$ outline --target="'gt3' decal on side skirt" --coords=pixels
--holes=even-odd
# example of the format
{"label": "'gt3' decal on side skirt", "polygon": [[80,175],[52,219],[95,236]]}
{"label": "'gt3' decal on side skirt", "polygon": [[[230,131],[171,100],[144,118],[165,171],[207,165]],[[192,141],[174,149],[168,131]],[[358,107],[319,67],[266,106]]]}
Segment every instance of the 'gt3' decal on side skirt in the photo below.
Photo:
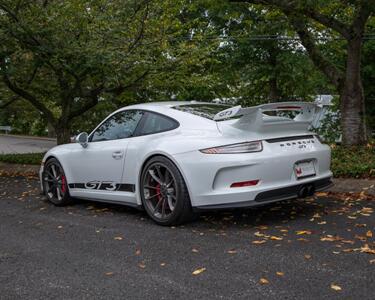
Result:
{"label": "'gt3' decal on side skirt", "polygon": [[69,183],[69,185],[68,185],[70,189],[82,189],[99,190],[114,191],[118,191],[135,192],[135,185],[133,184],[129,184],[117,183],[109,181],[89,181],[91,182],[83,183]]}

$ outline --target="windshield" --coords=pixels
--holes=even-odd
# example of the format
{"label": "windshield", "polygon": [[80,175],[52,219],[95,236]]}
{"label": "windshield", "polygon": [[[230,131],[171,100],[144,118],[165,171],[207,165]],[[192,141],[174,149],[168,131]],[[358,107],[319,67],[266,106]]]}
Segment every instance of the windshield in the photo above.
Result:
{"label": "windshield", "polygon": [[196,115],[202,117],[213,120],[214,116],[221,111],[231,107],[231,106],[226,105],[214,104],[190,104],[186,105],[181,105],[173,107],[173,108],[178,110]]}

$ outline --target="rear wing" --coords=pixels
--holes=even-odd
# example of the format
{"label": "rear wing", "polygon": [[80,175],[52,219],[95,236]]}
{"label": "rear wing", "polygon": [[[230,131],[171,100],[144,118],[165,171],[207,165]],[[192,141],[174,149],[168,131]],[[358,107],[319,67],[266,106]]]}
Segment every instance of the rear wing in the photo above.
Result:
{"label": "rear wing", "polygon": [[[317,106],[315,103],[303,102],[278,102],[243,108],[242,106],[237,106],[221,111],[214,116],[214,120],[217,121],[238,117],[240,118],[231,125],[243,129],[259,130],[264,131],[268,127],[273,127],[273,130],[277,130],[276,126],[286,127],[289,129],[307,129],[313,120]],[[272,116],[265,115],[263,113],[269,111],[299,111],[299,114],[294,117],[293,119],[284,117]]]}

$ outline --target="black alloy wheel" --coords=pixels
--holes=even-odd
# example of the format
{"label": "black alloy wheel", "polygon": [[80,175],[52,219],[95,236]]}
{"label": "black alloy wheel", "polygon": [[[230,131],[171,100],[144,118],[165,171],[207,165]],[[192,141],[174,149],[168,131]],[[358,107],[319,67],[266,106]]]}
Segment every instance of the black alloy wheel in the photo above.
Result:
{"label": "black alloy wheel", "polygon": [[155,156],[146,165],[143,170],[141,178],[141,195],[144,207],[149,216],[157,223],[161,225],[176,225],[190,220],[194,214],[193,214],[187,189],[182,176],[176,166],[168,159],[162,156]]}
{"label": "black alloy wheel", "polygon": [[71,203],[71,199],[65,174],[63,169],[60,163],[56,159],[52,158],[47,161],[44,167],[44,170],[42,175],[43,187],[46,196],[49,201],[58,206],[63,206]]}

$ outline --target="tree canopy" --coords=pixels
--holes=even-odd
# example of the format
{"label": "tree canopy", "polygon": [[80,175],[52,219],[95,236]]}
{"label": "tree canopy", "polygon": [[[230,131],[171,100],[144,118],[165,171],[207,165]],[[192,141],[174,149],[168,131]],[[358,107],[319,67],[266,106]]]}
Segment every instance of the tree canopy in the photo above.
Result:
{"label": "tree canopy", "polygon": [[176,0],[111,1],[99,0],[86,1],[74,0],[62,1],[0,0],[0,122],[10,122],[21,131],[32,130],[40,135],[47,127],[56,131],[59,143],[68,142],[70,135],[79,130],[89,130],[107,114],[117,108],[133,103],[166,100],[212,100],[216,98],[236,98],[244,105],[283,100],[310,99],[319,94],[339,95],[344,141],[348,144],[360,144],[366,142],[366,125],[374,126],[374,111],[370,104],[365,118],[365,104],[374,98],[373,84],[374,70],[373,62],[374,1],[292,1],[256,0],[252,1]]}

